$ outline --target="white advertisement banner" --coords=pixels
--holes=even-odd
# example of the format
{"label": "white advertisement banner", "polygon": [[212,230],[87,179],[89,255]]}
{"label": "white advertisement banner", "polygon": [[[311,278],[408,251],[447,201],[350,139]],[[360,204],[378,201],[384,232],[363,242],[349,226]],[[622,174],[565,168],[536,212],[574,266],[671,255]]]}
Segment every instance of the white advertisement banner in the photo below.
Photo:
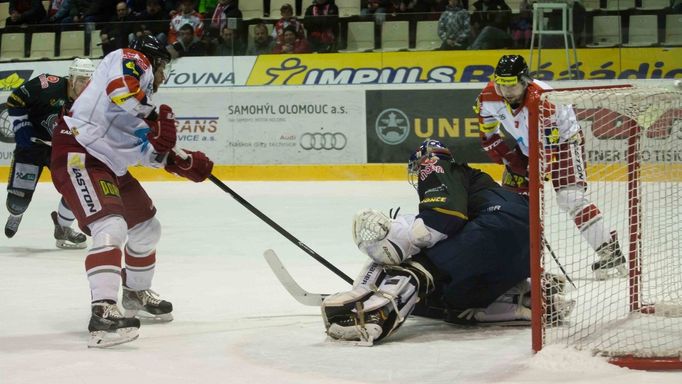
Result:
{"label": "white advertisement banner", "polygon": [[227,90],[209,89],[190,93],[182,90],[169,90],[159,94],[157,102],[170,104],[173,108],[178,122],[178,146],[190,149],[202,149],[218,164],[346,164],[366,162],[365,100],[364,90],[297,89],[277,90],[270,88],[255,89],[239,88]]}
{"label": "white advertisement banner", "polygon": [[[173,61],[167,79],[161,88],[208,87],[228,87],[245,85],[257,57],[235,57],[223,56],[218,57],[186,58],[181,58]],[[62,60],[60,61],[26,62],[14,63],[0,63],[0,91],[10,91],[19,86],[24,82],[43,73],[47,73],[66,77],[71,60]],[[100,60],[92,60],[97,64]]]}

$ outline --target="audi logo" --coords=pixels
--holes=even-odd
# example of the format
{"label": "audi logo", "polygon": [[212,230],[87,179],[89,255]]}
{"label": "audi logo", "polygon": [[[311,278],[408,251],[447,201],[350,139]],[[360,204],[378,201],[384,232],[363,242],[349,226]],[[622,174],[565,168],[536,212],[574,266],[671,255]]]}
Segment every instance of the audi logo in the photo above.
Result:
{"label": "audi logo", "polygon": [[347,144],[347,139],[344,133],[338,132],[318,132],[314,133],[308,132],[301,135],[300,140],[300,146],[305,150],[341,150],[345,148]]}

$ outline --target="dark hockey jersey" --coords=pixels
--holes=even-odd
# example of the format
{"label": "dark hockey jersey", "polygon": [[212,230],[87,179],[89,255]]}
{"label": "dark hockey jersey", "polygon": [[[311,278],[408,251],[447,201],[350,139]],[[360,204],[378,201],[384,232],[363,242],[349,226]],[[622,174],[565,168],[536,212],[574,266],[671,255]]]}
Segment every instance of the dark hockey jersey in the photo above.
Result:
{"label": "dark hockey jersey", "polygon": [[12,92],[7,100],[8,115],[15,117],[27,116],[33,127],[33,136],[43,140],[51,141],[52,131],[59,117],[65,109],[69,101],[68,94],[68,79],[65,77],[61,77],[48,74],[42,74],[23,84]]}
{"label": "dark hockey jersey", "polygon": [[482,211],[490,207],[486,191],[492,189],[501,188],[488,174],[472,168],[465,164],[438,159],[421,164],[418,185],[418,192],[420,200],[419,207],[419,217],[423,219],[426,225],[443,233],[450,234],[457,232],[467,221],[473,219]]}

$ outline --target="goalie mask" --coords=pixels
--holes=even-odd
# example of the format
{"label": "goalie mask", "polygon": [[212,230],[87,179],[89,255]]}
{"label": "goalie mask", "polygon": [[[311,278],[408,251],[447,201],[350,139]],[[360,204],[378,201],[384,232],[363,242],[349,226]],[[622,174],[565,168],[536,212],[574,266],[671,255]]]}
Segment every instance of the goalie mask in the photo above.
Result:
{"label": "goalie mask", "polygon": [[418,184],[420,167],[424,164],[425,161],[439,159],[441,160],[452,161],[452,154],[448,148],[440,141],[431,139],[426,139],[416,150],[410,157],[408,163],[408,182],[417,190]]}

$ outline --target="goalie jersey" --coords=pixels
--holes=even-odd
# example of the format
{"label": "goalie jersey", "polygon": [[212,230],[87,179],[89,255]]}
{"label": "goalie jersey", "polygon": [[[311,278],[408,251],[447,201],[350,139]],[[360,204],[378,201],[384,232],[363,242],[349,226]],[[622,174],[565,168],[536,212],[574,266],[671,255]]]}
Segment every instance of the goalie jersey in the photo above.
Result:
{"label": "goalie jersey", "polygon": [[10,94],[7,100],[7,109],[11,120],[27,120],[32,126],[32,136],[45,141],[51,141],[52,132],[59,117],[63,112],[68,102],[68,78],[46,74],[41,74],[18,87]]}
{"label": "goalie jersey", "polygon": [[466,222],[475,218],[481,212],[492,208],[495,204],[491,202],[488,196],[491,189],[501,188],[488,174],[472,168],[466,164],[440,159],[431,159],[427,165],[423,163],[418,181],[419,209],[419,216],[427,226],[447,235],[451,235],[459,231]]}

